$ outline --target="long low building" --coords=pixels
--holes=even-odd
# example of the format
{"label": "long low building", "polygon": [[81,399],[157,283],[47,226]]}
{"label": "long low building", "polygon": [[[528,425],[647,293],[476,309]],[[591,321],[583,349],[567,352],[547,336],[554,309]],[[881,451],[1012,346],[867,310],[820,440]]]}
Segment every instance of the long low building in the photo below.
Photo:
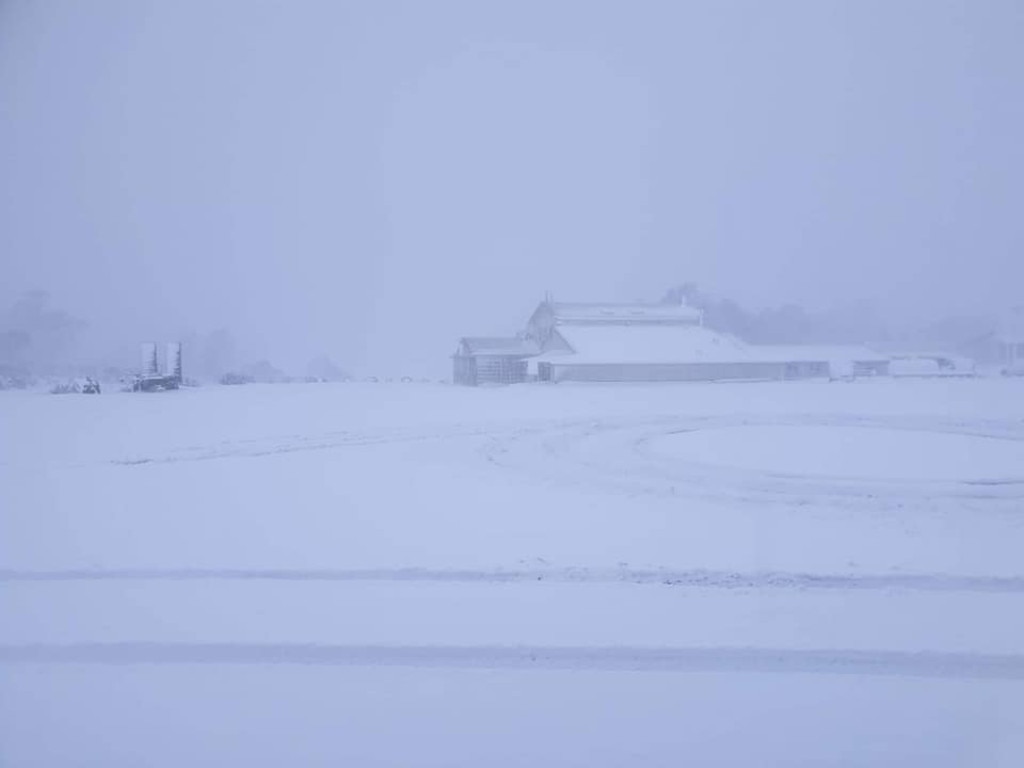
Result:
{"label": "long low building", "polygon": [[703,327],[701,312],[685,305],[568,304],[545,301],[535,310],[523,334],[507,338],[463,338],[454,357],[454,382],[467,385],[516,383],[533,379],[543,381],[638,382],[732,380],[776,380],[889,374],[888,358],[862,346],[779,346],[746,344],[738,338]]}

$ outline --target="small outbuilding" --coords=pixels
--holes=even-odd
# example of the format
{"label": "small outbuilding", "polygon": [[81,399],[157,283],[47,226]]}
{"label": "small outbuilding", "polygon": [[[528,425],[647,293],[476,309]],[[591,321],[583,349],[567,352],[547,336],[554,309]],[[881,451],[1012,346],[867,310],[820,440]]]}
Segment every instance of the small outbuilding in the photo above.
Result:
{"label": "small outbuilding", "polygon": [[453,357],[453,379],[456,384],[475,386],[487,384],[506,384],[521,383],[527,380],[527,359],[538,354],[540,350],[530,341],[516,337],[465,337],[460,340],[458,348]]}

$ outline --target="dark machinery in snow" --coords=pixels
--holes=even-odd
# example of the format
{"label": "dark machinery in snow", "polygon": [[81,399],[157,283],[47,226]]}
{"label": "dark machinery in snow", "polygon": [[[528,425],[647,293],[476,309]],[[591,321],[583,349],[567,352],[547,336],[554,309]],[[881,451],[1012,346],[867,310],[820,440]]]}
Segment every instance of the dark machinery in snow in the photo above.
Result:
{"label": "dark machinery in snow", "polygon": [[166,345],[165,365],[163,371],[160,370],[156,343],[149,342],[143,344],[141,349],[142,357],[142,371],[132,380],[132,390],[138,392],[151,392],[178,389],[182,383],[182,346],[180,342],[171,342]]}

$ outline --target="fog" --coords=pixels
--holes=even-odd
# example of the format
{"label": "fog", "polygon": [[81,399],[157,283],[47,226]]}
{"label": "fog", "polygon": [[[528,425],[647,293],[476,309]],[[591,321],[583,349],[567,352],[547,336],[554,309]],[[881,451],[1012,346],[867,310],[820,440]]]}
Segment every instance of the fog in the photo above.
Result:
{"label": "fog", "polygon": [[685,281],[749,307],[867,307],[897,327],[912,327],[951,315],[994,313],[1020,301],[1023,273],[1024,6],[1017,2],[732,2],[714,3],[200,2],[4,0],[0,5],[0,307],[10,307],[29,290],[45,290],[54,309],[82,321],[74,359],[132,364],[139,342],[227,330],[245,359],[266,358],[291,371],[324,354],[352,371],[445,376],[459,335],[515,333],[544,293],[579,301],[655,300]]}
{"label": "fog", "polygon": [[1020,0],[362,0],[0,0],[0,767],[447,766],[1024,766],[1024,3]]}

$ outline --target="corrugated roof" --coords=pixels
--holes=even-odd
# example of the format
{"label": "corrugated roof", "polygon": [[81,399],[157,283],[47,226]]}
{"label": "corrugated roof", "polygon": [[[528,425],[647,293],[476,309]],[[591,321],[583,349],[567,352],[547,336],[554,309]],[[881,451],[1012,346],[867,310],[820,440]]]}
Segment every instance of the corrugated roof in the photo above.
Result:
{"label": "corrugated roof", "polygon": [[685,305],[592,303],[578,303],[556,302],[550,305],[554,315],[556,324],[623,324],[627,323],[642,324],[646,323],[659,324],[694,324],[700,321],[702,311]]}
{"label": "corrugated roof", "polygon": [[534,342],[516,337],[465,337],[460,340],[460,347],[465,353],[473,355],[493,355],[526,356],[536,355],[540,350]]}

